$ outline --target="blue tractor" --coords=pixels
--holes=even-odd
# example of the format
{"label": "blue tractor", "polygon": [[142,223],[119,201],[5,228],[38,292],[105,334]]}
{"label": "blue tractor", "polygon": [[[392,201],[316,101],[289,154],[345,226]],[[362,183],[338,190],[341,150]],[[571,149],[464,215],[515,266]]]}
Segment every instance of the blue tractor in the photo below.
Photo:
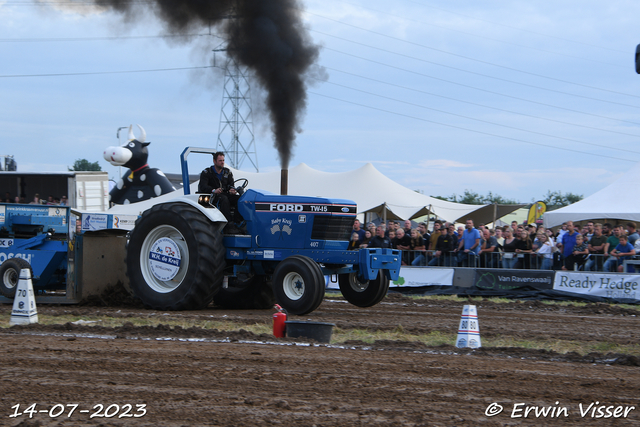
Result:
{"label": "blue tractor", "polygon": [[189,194],[188,153],[213,153],[208,149],[186,148],[181,156],[185,195],[167,202],[156,204],[141,214],[130,234],[126,257],[127,273],[132,291],[147,307],[163,310],[185,310],[205,307],[212,302],[227,308],[270,308],[276,302],[292,314],[300,315],[312,312],[321,304],[325,291],[325,276],[337,277],[340,289],[346,300],[357,306],[368,307],[377,304],[386,296],[390,281],[398,278],[401,260],[400,250],[373,248],[347,250],[357,205],[350,200],[282,195],[252,189],[245,191],[247,181],[242,179],[237,191],[242,194],[237,206],[245,222],[246,234],[222,234],[227,220],[216,207],[211,194]]}

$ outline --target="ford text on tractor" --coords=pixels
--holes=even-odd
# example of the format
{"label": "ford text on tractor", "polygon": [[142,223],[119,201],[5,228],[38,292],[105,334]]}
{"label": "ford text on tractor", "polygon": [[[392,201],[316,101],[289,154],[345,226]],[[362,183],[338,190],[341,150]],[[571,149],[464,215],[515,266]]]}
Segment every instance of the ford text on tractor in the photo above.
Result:
{"label": "ford text on tractor", "polygon": [[239,199],[238,208],[245,221],[246,234],[222,234],[226,219],[213,203],[214,197],[209,194],[190,194],[187,156],[191,153],[214,153],[208,148],[186,148],[181,156],[185,195],[165,203],[156,204],[141,215],[131,232],[126,255],[127,273],[132,291],[148,307],[164,310],[201,309],[212,302],[226,308],[271,308],[275,301],[290,313],[300,315],[312,312],[321,304],[325,291],[325,276],[338,277],[339,287],[346,300],[359,307],[374,306],[386,296],[390,281],[398,278],[401,260],[400,250],[373,248],[347,250],[357,205],[350,200],[282,195],[251,189],[245,191],[248,182],[244,179],[236,180]]}

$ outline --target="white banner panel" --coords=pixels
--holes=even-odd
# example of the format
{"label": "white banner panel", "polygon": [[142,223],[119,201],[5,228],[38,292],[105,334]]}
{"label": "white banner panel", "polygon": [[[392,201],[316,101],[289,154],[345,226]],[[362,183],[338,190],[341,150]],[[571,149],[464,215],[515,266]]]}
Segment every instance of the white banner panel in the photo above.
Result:
{"label": "white banner panel", "polygon": [[[401,266],[400,273],[398,280],[391,282],[390,288],[397,287],[410,287],[433,286],[452,286],[453,282],[454,268],[420,267]],[[326,284],[326,289],[333,289],[338,290],[339,288],[337,276],[325,276]]]}
{"label": "white banner panel", "polygon": [[454,272],[454,268],[421,267],[401,266],[400,273],[398,280],[392,282],[390,287],[411,287],[434,286],[452,286],[453,282]]}
{"label": "white banner panel", "polygon": [[556,271],[553,290],[555,290],[587,295],[609,298],[622,299],[633,299],[637,300],[640,295],[640,275],[622,274],[610,274],[587,272],[572,272]]}

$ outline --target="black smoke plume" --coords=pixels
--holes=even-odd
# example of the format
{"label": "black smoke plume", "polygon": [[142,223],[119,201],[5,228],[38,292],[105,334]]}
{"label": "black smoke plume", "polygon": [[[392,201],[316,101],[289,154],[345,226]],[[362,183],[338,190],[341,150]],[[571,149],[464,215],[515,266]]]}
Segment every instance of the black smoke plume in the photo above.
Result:
{"label": "black smoke plume", "polygon": [[96,6],[119,12],[128,23],[136,22],[136,17],[139,12],[151,11],[158,17],[170,34],[186,34],[215,27],[220,31],[220,35],[228,40],[228,53],[240,64],[246,66],[251,70],[266,93],[265,99],[270,116],[275,143],[280,157],[282,168],[288,168],[297,132],[301,132],[300,122],[306,108],[306,87],[305,76],[318,58],[319,50],[313,43],[302,23],[300,7],[297,0],[150,0],[146,1],[126,0],[92,0]]}

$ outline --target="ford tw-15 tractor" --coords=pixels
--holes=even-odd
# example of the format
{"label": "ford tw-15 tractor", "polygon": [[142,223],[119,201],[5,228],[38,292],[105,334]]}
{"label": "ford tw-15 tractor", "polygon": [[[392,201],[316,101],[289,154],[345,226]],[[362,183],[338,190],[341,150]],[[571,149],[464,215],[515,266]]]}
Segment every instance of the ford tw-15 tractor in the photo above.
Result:
{"label": "ford tw-15 tractor", "polygon": [[398,278],[401,261],[400,251],[392,249],[370,248],[347,250],[353,223],[356,216],[356,204],[349,200],[276,194],[247,188],[247,179],[236,180],[236,189],[240,195],[237,208],[245,221],[246,234],[222,234],[227,220],[216,207],[212,194],[190,194],[187,156],[191,153],[214,153],[209,149],[187,147],[180,156],[185,195],[156,204],[141,214],[130,233],[126,257],[127,274],[132,291],[149,308],[164,310],[183,310],[203,308],[212,302],[226,308],[270,308],[276,302],[291,314],[300,315],[312,312],[321,304],[325,291],[325,277],[337,277],[340,290],[347,301],[359,307],[374,306],[386,296],[390,281]]}

